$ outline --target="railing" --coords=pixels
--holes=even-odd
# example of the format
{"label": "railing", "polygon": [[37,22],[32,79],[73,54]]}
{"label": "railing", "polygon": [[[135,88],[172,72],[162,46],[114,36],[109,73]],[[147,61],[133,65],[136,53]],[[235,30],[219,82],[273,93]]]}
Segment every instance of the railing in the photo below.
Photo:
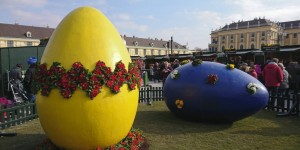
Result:
{"label": "railing", "polygon": [[19,104],[10,108],[6,108],[4,110],[2,106],[2,108],[0,108],[0,128],[2,129],[21,124],[34,119],[37,118],[36,107],[35,103],[26,103],[24,104]]}
{"label": "railing", "polygon": [[[36,108],[35,103],[25,103],[27,104],[18,105],[11,108],[0,109],[0,128],[2,129],[21,124],[34,119],[38,117],[36,112]],[[277,116],[300,115],[300,93],[296,92],[298,93],[291,93],[287,96],[280,94],[274,96],[270,96],[269,98],[269,102],[266,108],[265,109],[273,110],[278,112]],[[150,104],[154,101],[162,101],[164,100],[163,93],[163,87],[142,86],[139,92],[139,103],[145,103]]]}
{"label": "railing", "polygon": [[156,87],[148,86],[145,86],[141,87],[141,88],[139,92],[139,103],[146,103],[151,104],[153,100],[154,101],[162,101],[164,100],[163,95],[163,87]]}

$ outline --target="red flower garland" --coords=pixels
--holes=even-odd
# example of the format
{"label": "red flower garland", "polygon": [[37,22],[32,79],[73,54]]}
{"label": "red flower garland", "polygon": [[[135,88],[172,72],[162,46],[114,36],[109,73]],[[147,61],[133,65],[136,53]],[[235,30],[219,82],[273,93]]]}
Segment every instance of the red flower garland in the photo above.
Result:
{"label": "red flower garland", "polygon": [[49,95],[51,90],[55,88],[59,88],[61,95],[65,98],[70,98],[78,86],[82,90],[86,91],[88,96],[92,99],[98,95],[103,85],[106,85],[114,93],[120,92],[120,88],[124,83],[128,84],[130,90],[135,90],[136,86],[140,87],[142,82],[140,75],[140,71],[135,63],[131,63],[130,62],[128,72],[125,68],[125,66],[120,60],[116,65],[114,72],[111,71],[111,68],[107,67],[103,61],[97,61],[95,68],[91,73],[79,62],[74,63],[69,71],[62,67],[60,63],[56,62],[53,63],[48,71],[45,63],[40,65],[38,65],[35,77],[35,85],[34,87],[36,92],[40,90],[42,95],[47,96]]}

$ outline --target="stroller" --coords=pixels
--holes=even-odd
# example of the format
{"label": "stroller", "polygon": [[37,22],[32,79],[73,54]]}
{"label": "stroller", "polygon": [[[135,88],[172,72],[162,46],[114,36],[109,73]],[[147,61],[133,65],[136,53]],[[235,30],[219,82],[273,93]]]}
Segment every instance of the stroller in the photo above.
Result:
{"label": "stroller", "polygon": [[8,81],[9,91],[11,91],[11,95],[13,102],[17,104],[22,103],[23,103],[28,100],[27,96],[26,95],[26,91],[25,91],[22,83],[20,82],[22,81],[17,81],[13,79],[11,79]]}

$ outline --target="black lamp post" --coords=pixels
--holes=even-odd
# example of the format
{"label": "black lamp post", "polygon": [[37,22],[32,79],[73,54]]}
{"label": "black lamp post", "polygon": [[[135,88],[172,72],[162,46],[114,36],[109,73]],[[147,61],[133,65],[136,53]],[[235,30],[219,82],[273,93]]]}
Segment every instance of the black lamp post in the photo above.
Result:
{"label": "black lamp post", "polygon": [[171,54],[173,54],[172,48],[173,38],[171,35],[171,40],[170,44],[171,50]]}

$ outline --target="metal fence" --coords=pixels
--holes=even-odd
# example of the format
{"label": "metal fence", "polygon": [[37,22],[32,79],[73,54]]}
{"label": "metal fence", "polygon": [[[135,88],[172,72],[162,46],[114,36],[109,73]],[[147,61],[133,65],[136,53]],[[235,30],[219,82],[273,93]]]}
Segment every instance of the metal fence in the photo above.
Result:
{"label": "metal fence", "polygon": [[35,103],[27,103],[23,104],[19,104],[10,108],[4,108],[6,109],[0,108],[0,127],[1,129],[8,128],[15,125],[22,124],[26,122],[34,119],[37,118],[36,107]]}
{"label": "metal fence", "polygon": [[[21,124],[34,119],[38,117],[36,111],[36,107],[35,103],[27,103],[8,108],[0,108],[0,128],[2,129]],[[269,102],[266,108],[264,109],[267,109],[278,112],[277,116],[279,116],[300,115],[299,107],[300,107],[299,103],[300,101],[300,93],[290,93],[289,95],[285,96],[281,94],[276,95],[272,96],[269,97]],[[142,86],[139,92],[139,103],[145,103],[150,104],[154,101],[162,101],[164,100],[163,93],[163,87]]]}
{"label": "metal fence", "polygon": [[153,100],[154,101],[162,101],[164,100],[163,93],[163,87],[157,87],[147,86],[143,86],[140,88],[139,95],[139,103],[146,103],[151,104]]}

